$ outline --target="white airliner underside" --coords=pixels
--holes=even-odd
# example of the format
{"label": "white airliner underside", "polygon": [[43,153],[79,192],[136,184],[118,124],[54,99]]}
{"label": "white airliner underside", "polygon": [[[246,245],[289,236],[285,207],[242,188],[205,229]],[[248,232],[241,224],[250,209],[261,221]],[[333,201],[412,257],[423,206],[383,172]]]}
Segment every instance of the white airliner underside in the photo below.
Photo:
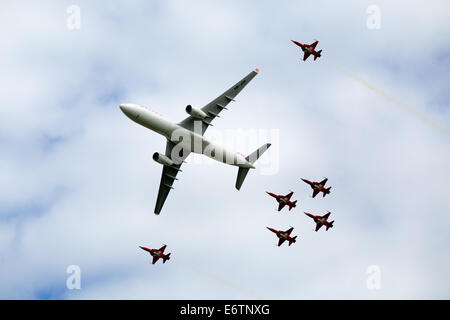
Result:
{"label": "white airliner underside", "polygon": [[176,178],[177,174],[180,170],[181,165],[191,152],[203,154],[215,160],[231,165],[239,167],[236,183],[236,188],[239,190],[250,168],[254,168],[253,164],[270,146],[269,142],[245,158],[238,153],[227,150],[203,137],[204,132],[210,126],[212,121],[236,97],[239,93],[258,73],[258,69],[253,71],[221,95],[201,109],[197,109],[188,104],[185,111],[191,116],[176,124],[164,118],[160,115],[142,106],[134,104],[121,104],[120,108],[127,117],[139,124],[166,137],[167,141],[165,154],[163,155],[157,152],[153,154],[153,159],[164,166],[161,179],[158,195],[154,212],[159,214]]}

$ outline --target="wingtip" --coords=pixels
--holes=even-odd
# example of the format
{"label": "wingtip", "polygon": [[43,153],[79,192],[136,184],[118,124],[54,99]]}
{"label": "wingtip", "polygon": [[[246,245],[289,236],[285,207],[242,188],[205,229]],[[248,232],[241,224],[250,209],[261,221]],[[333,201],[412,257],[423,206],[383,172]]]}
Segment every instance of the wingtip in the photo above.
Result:
{"label": "wingtip", "polygon": [[257,72],[258,74],[260,69],[259,68],[255,68],[254,72],[255,70],[256,74]]}

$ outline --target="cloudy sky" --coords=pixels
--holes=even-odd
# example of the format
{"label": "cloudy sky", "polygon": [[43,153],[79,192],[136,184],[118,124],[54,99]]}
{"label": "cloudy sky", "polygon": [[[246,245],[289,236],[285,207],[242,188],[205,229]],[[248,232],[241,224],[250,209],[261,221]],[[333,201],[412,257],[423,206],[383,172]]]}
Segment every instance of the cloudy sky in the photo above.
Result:
{"label": "cloudy sky", "polygon": [[[12,299],[450,299],[450,187],[450,99],[449,2],[443,1],[180,1],[55,1],[41,2],[2,1],[0,13],[0,99],[0,298]],[[263,143],[272,142],[272,148],[257,162],[240,191],[234,190],[237,168],[191,156],[168,198],[160,216],[153,215],[162,167],[151,159],[153,152],[165,152],[164,138],[130,121],[119,109],[120,102],[143,104],[176,122],[186,118],[185,105],[204,106],[258,66],[260,72],[205,134],[247,155]],[[276,212],[277,203],[264,192],[287,193],[292,190],[299,204],[291,211]],[[328,176],[332,192],[328,197],[311,199],[311,189],[299,179],[318,180]],[[158,249],[164,242],[172,258],[168,263],[151,265],[149,256],[138,248],[139,244]],[[293,246],[276,247],[277,239],[265,226],[286,230],[291,225],[299,239]],[[318,39],[322,58],[301,62],[302,53],[290,40],[310,43]],[[314,223],[302,211],[323,214],[330,210],[336,227],[314,233]],[[68,266],[79,266],[81,289],[67,288]]]}

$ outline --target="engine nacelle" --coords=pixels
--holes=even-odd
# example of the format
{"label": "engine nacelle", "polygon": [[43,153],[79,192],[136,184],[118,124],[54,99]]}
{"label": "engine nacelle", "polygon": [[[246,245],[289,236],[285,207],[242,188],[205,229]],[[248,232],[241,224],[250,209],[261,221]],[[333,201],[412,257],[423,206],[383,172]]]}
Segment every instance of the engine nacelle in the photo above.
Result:
{"label": "engine nacelle", "polygon": [[186,112],[193,117],[201,120],[207,117],[207,114],[201,110],[193,107],[190,105],[189,104],[186,108]]}
{"label": "engine nacelle", "polygon": [[166,156],[161,154],[157,152],[155,152],[152,157],[153,157],[153,160],[163,165],[165,165],[169,166],[173,165],[173,161]]}

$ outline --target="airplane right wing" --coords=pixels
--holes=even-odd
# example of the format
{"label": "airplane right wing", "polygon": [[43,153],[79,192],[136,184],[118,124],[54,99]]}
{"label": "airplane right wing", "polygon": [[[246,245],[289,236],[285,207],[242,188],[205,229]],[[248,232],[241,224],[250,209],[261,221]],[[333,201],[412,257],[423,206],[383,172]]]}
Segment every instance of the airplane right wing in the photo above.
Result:
{"label": "airplane right wing", "polygon": [[306,60],[310,55],[312,53],[306,52],[304,54],[303,61],[307,61]]}
{"label": "airplane right wing", "polygon": [[278,244],[278,246],[281,246],[284,242],[286,239],[282,238],[280,238]]}
{"label": "airplane right wing", "polygon": [[311,43],[311,46],[314,50],[317,45],[319,41],[316,40],[312,45]]}
{"label": "airplane right wing", "polygon": [[176,176],[180,169],[182,163],[187,157],[191,152],[182,148],[177,156],[177,160],[172,157],[172,153],[173,149],[176,145],[175,143],[168,140],[166,146],[166,150],[165,155],[170,159],[176,163],[171,166],[164,165],[162,173],[160,185],[155,208],[154,213],[159,214],[170,191],[174,187],[172,187],[174,180],[177,180]]}
{"label": "airplane right wing", "polygon": [[314,188],[312,197],[314,198],[320,191],[319,189],[315,189]]}
{"label": "airplane right wing", "polygon": [[318,224],[317,222],[315,231],[318,232],[316,231],[320,230],[320,228],[321,228],[323,224],[319,223]]}
{"label": "airplane right wing", "polygon": [[168,246],[164,245],[158,250],[161,251],[163,253],[165,249],[165,248]]}
{"label": "airplane right wing", "polygon": [[328,179],[326,178],[319,183],[323,186],[325,186],[326,183]]}
{"label": "airplane right wing", "polygon": [[160,257],[158,256],[153,256],[152,264],[154,264],[158,261]]}
{"label": "airplane right wing", "polygon": [[228,109],[226,107],[230,102],[235,100],[234,99],[249,82],[258,74],[259,70],[255,69],[237,83],[211,102],[209,103],[200,110],[207,114],[207,117],[201,120],[190,116],[179,123],[180,126],[194,132],[194,124],[196,120],[202,123],[202,136],[211,123],[215,118],[215,117],[219,117],[219,113],[224,109]]}
{"label": "airplane right wing", "polygon": [[286,204],[287,203],[282,203],[282,202],[279,204],[278,211],[281,211],[284,207]]}
{"label": "airplane right wing", "polygon": [[286,231],[288,235],[290,235],[294,228],[292,226],[290,229]]}
{"label": "airplane right wing", "polygon": [[287,199],[290,200],[294,192],[291,191],[290,193],[286,195]]}

